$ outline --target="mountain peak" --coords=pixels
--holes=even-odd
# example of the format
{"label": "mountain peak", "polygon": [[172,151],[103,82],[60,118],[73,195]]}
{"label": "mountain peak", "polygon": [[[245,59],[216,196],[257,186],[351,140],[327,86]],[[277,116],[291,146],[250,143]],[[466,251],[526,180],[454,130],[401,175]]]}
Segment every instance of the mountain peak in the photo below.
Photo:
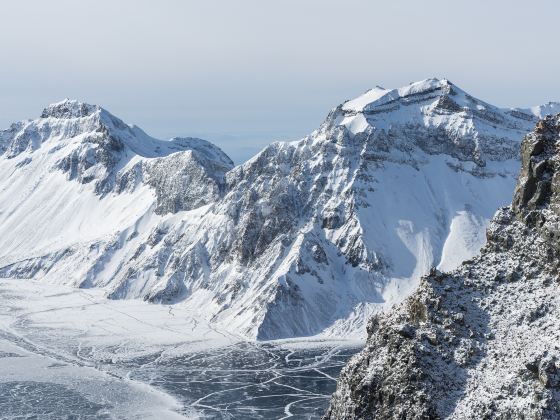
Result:
{"label": "mountain peak", "polygon": [[43,111],[40,118],[56,118],[60,119],[73,118],[80,118],[90,116],[102,109],[97,105],[93,105],[66,98],[62,101],[48,105]]}
{"label": "mountain peak", "polygon": [[346,102],[343,106],[343,111],[366,112],[374,108],[397,100],[401,98],[441,91],[448,94],[453,84],[446,79],[430,78],[411,83],[408,85],[400,88],[388,89],[378,86],[365,92],[365,93],[352,100]]}
{"label": "mountain peak", "polygon": [[416,160],[416,156],[412,156],[412,150],[420,150],[429,154],[446,154],[462,161],[473,161],[480,167],[484,167],[488,160],[504,161],[517,156],[521,139],[533,126],[538,119],[533,112],[519,109],[502,109],[471,96],[447,79],[429,78],[399,88],[387,89],[376,87],[334,109],[328,117],[323,127],[327,129],[341,129],[350,142],[370,137],[380,148],[375,152],[384,154],[385,159]]}

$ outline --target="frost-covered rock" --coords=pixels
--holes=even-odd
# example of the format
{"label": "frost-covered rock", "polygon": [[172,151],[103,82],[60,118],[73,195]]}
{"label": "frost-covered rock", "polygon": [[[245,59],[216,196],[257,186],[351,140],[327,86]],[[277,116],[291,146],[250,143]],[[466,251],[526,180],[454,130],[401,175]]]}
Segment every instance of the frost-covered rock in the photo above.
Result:
{"label": "frost-covered rock", "polygon": [[0,275],[37,278],[85,287],[104,287],[111,298],[140,298],[155,302],[180,303],[196,309],[217,324],[244,335],[264,339],[318,334],[345,335],[361,333],[370,314],[405,297],[432,265],[446,270],[475,255],[485,242],[484,229],[495,210],[510,200],[519,166],[519,141],[548,107],[531,110],[500,109],[472,97],[446,80],[429,79],[395,90],[376,88],[335,108],[317,131],[295,143],[274,143],[246,163],[235,168],[218,148],[197,139],[155,140],[98,107],[67,101],[47,107],[41,119],[19,123],[0,133],[0,143],[5,151],[0,160]]}
{"label": "frost-covered rock", "polygon": [[560,312],[558,269],[560,265],[560,195],[560,115],[541,120],[533,132],[526,137],[522,146],[522,167],[512,206],[500,209],[494,217],[487,232],[488,241],[480,255],[447,274],[434,270],[421,280],[419,288],[404,302],[387,313],[373,317],[368,324],[369,337],[365,349],[351,360],[343,371],[325,419],[398,419],[443,418],[556,419],[560,417],[560,330],[558,323]]}

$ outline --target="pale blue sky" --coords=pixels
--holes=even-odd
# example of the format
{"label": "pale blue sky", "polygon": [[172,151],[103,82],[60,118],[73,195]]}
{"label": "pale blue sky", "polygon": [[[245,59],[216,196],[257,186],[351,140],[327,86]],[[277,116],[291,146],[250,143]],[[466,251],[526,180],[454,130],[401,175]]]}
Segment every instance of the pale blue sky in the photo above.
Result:
{"label": "pale blue sky", "polygon": [[429,77],[446,77],[476,97],[501,106],[529,106],[560,99],[560,57],[557,50],[560,37],[560,3],[554,0],[464,1],[425,0],[421,1],[325,0],[234,0],[175,1],[101,0],[86,2],[71,0],[22,0],[0,4],[0,127],[6,127],[13,121],[37,116],[46,104],[68,97],[99,104],[130,123],[135,123],[154,136],[164,138],[179,135],[197,135],[216,142],[239,163],[274,139],[296,139],[315,129],[333,106],[374,86],[395,87]]}

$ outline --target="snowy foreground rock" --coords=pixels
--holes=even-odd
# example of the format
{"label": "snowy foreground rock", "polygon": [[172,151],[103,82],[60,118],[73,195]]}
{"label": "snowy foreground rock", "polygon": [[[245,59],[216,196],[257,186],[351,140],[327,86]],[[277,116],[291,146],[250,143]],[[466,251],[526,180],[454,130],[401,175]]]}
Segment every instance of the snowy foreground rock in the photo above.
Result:
{"label": "snowy foreground rock", "polygon": [[0,133],[0,276],[36,279],[84,288],[99,287],[112,299],[140,298],[154,302],[177,303],[193,309],[213,323],[245,337],[268,339],[321,334],[341,336],[361,333],[372,313],[407,296],[432,265],[447,270],[474,256],[485,242],[484,231],[495,209],[509,202],[519,168],[519,142],[541,116],[558,106],[553,104],[531,109],[500,109],[473,98],[446,80],[429,79],[395,90],[376,88],[335,108],[318,130],[298,142],[273,144],[237,168],[220,149],[200,139],[156,140],[98,107],[69,100],[47,107],[39,119],[17,123]]}
{"label": "snowy foreground rock", "polygon": [[558,271],[560,263],[560,115],[541,120],[533,132],[525,138],[522,147],[522,167],[512,205],[498,210],[487,232],[488,241],[480,255],[447,274],[434,270],[421,280],[419,288],[401,304],[385,314],[374,316],[368,324],[369,337],[365,349],[353,358],[344,369],[325,419],[495,419],[560,419],[560,287]]}

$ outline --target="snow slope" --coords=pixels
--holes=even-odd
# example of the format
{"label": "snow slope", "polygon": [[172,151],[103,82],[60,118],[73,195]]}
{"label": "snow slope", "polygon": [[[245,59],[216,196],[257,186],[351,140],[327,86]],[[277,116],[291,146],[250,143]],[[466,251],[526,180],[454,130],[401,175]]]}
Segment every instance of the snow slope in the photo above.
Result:
{"label": "snow slope", "polygon": [[545,112],[551,105],[530,110],[500,109],[474,98],[446,80],[428,79],[396,90],[375,89],[334,109],[316,132],[298,142],[272,144],[246,163],[235,168],[221,150],[199,139],[178,139],[166,143],[151,138],[137,128],[128,126],[99,107],[68,101],[49,106],[38,120],[19,123],[0,133],[0,243],[0,276],[32,278],[82,287],[103,287],[110,299],[137,298],[195,308],[212,323],[249,337],[267,339],[321,334],[342,336],[362,333],[369,314],[404,298],[432,265],[448,269],[477,253],[484,240],[483,231],[495,210],[508,202],[515,183],[520,138],[537,122],[534,113]]}

